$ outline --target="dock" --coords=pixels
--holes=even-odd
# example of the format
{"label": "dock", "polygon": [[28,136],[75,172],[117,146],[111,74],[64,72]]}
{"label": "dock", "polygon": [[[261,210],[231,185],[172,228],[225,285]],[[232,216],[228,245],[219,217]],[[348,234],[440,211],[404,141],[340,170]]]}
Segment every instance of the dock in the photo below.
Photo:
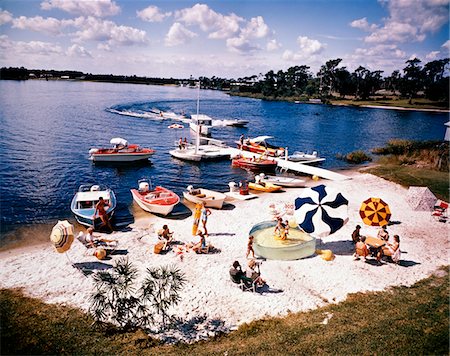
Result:
{"label": "dock", "polygon": [[[335,181],[342,181],[350,179],[350,177],[344,175],[333,171],[297,162],[288,161],[283,157],[269,157],[277,161],[279,167],[283,170],[289,170],[295,172],[306,174]],[[232,157],[239,155],[249,158],[255,157],[258,158],[262,155],[253,152],[241,150],[236,148],[228,147],[222,147],[221,150],[228,154]],[[315,161],[310,161],[311,164]]]}

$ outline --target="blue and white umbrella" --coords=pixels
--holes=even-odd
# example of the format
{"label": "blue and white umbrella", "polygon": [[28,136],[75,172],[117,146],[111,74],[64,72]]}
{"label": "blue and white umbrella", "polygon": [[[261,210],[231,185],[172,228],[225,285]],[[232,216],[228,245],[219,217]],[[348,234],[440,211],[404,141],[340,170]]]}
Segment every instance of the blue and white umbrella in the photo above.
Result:
{"label": "blue and white umbrella", "polygon": [[348,200],[339,192],[324,185],[320,185],[315,187],[305,189],[299,197],[295,201],[295,207],[294,216],[300,228],[315,237],[325,237],[339,230],[348,220]]}

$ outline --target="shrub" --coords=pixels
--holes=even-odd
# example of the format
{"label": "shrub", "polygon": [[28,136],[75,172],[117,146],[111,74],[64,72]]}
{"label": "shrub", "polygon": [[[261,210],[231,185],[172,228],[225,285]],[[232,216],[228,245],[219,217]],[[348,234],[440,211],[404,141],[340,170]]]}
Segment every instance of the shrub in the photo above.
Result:
{"label": "shrub", "polygon": [[[147,276],[138,290],[134,286],[138,275],[137,270],[125,257],[118,261],[111,271],[100,271],[93,275],[96,290],[91,296],[90,312],[98,325],[111,321],[123,330],[133,330],[137,328],[146,328],[156,324],[161,320],[163,330],[167,325],[167,321],[171,319],[168,312],[169,307],[177,304],[180,300],[179,293],[185,282],[184,275],[175,267],[147,268]],[[159,316],[159,320],[155,317]]]}
{"label": "shrub", "polygon": [[358,164],[365,162],[372,161],[372,158],[363,151],[362,150],[358,150],[353,152],[346,154],[348,155],[337,154],[336,157],[349,163]]}

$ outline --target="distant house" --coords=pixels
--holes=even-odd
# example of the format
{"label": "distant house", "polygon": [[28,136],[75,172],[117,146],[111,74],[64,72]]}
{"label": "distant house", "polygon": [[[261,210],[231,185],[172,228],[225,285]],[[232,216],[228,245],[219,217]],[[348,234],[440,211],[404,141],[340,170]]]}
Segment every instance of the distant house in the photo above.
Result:
{"label": "distant house", "polygon": [[450,141],[450,121],[446,123],[445,124],[446,128],[447,126],[444,139],[446,141]]}
{"label": "distant house", "polygon": [[69,80],[70,78],[70,76],[66,75],[59,77],[63,80]]}
{"label": "distant house", "polygon": [[33,73],[29,73],[29,78],[31,79],[35,79],[37,76]]}

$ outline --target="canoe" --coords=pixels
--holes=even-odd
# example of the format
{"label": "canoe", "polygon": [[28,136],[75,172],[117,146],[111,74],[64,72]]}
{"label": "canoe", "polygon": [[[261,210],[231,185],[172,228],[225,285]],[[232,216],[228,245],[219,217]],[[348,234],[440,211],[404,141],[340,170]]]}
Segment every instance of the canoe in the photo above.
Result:
{"label": "canoe", "polygon": [[130,190],[132,194],[134,201],[144,210],[148,212],[163,215],[167,215],[172,212],[174,206],[178,204],[180,200],[179,196],[172,191],[163,187],[159,186],[152,190],[148,190],[148,185],[146,186],[140,184],[139,186],[139,190],[135,189]]}
{"label": "canoe", "polygon": [[281,190],[282,187],[271,183],[259,183],[249,182],[248,185],[250,189],[266,192],[273,192]]}
{"label": "canoe", "polygon": [[183,192],[183,195],[185,199],[193,203],[203,203],[204,201],[206,207],[221,209],[226,196],[225,194],[215,191],[202,188],[192,189],[188,186],[188,190]]}

